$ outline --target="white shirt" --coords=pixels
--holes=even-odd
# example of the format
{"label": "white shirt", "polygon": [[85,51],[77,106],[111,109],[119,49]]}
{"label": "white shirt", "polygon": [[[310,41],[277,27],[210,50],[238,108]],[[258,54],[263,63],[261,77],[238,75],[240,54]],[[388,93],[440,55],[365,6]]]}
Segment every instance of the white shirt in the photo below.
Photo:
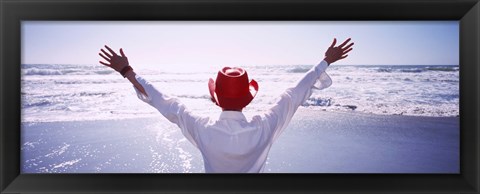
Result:
{"label": "white shirt", "polygon": [[273,107],[262,114],[254,116],[251,120],[247,120],[241,111],[223,111],[218,119],[214,119],[195,115],[186,108],[178,99],[170,97],[162,93],[151,84],[141,77],[136,75],[137,81],[143,86],[148,96],[148,98],[140,92],[134,87],[139,98],[155,108],[170,121],[178,125],[185,137],[195,146],[199,149],[202,154],[206,173],[255,173],[262,172],[270,149],[273,143],[287,126],[299,106],[304,103],[312,93],[312,88],[321,89],[327,88],[332,84],[332,80],[325,71],[328,66],[327,62],[323,61],[311,69],[305,75],[293,88],[288,88],[280,97]]}

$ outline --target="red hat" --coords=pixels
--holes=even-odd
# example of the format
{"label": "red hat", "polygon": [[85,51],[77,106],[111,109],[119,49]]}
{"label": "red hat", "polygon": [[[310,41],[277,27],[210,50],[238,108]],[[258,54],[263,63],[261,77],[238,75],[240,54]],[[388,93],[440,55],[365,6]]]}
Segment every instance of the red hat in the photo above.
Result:
{"label": "red hat", "polygon": [[244,69],[236,67],[225,67],[220,71],[219,71],[215,82],[211,77],[208,84],[210,93],[213,101],[219,106],[225,109],[241,109],[248,105],[254,98],[258,91],[258,85],[256,81],[252,79],[249,83],[247,73]]}

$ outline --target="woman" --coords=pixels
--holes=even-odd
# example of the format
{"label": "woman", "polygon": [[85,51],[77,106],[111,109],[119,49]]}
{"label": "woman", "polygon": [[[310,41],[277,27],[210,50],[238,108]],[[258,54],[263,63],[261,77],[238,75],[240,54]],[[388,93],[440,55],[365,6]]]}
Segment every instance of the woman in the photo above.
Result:
{"label": "woman", "polygon": [[244,172],[255,173],[262,172],[271,146],[288,124],[299,106],[311,95],[313,89],[323,89],[329,87],[332,82],[325,70],[330,64],[347,57],[347,53],[352,50],[353,43],[348,44],[350,37],[337,47],[335,38],[326,52],[324,60],[307,72],[295,87],[289,88],[283,93],[273,107],[262,114],[254,116],[251,120],[247,120],[241,110],[248,105],[255,96],[259,88],[258,83],[254,80],[249,81],[247,72],[243,68],[233,67],[224,67],[218,73],[216,80],[210,79],[208,85],[212,101],[218,106],[222,108],[222,112],[219,118],[212,118],[195,115],[191,112],[177,99],[167,96],[150,83],[135,73],[122,49],[119,55],[106,45],[108,52],[102,49],[99,55],[107,61],[100,63],[117,71],[133,84],[139,98],[155,108],[170,121],[178,125],[185,137],[201,151],[204,160],[205,172],[209,173],[226,172]]}

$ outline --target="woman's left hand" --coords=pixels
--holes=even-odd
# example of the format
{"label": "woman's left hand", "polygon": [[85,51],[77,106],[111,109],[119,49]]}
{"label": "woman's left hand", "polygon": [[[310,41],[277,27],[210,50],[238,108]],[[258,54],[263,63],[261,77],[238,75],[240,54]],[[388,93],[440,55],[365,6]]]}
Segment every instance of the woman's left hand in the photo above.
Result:
{"label": "woman's left hand", "polygon": [[124,68],[129,65],[128,59],[124,53],[122,48],[121,47],[120,52],[121,56],[120,56],[111,49],[111,48],[106,45],[105,44],[105,48],[110,52],[106,52],[104,49],[101,49],[101,51],[99,54],[102,58],[106,60],[108,62],[98,61],[102,64],[113,69],[118,72],[119,72]]}

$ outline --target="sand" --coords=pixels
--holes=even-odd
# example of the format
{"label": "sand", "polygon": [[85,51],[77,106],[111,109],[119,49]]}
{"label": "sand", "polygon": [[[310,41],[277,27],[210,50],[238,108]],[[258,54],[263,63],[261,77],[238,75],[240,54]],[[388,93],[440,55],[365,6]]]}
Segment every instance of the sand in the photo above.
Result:
{"label": "sand", "polygon": [[[300,107],[287,129],[273,145],[264,172],[269,173],[459,173],[459,117],[428,117],[393,115],[378,115],[359,113],[354,111],[346,112],[318,111]],[[204,171],[202,158],[200,152],[184,138],[177,127],[160,116],[154,118],[116,120],[22,123],[21,159],[22,173],[200,173]]]}

